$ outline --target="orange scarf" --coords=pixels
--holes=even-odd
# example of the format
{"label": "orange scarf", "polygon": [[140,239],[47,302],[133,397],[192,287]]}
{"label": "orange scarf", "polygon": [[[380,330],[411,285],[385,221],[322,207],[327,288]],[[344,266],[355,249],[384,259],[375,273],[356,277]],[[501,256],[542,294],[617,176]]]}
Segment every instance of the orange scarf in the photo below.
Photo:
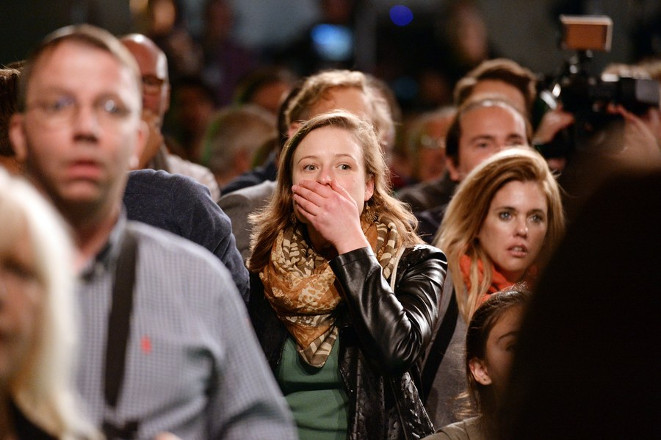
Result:
{"label": "orange scarf", "polygon": [[[514,284],[506,279],[505,276],[493,268],[492,271],[492,277],[491,284],[488,288],[487,292],[478,300],[478,306],[488,299],[489,295],[505,289],[512,286]],[[460,268],[465,286],[467,291],[469,291],[471,287],[470,278],[471,260],[470,256],[463,254],[460,259]],[[478,268],[478,283],[482,282],[484,278],[484,268],[481,260],[477,260]]]}

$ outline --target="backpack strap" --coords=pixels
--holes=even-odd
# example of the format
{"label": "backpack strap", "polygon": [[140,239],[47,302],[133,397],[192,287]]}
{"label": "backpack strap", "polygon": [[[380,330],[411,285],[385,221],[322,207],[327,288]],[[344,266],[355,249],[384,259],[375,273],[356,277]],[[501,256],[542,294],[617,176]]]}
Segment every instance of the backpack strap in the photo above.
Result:
{"label": "backpack strap", "polygon": [[[130,322],[132,313],[137,257],[137,240],[135,235],[127,228],[124,233],[119,256],[117,262],[113,284],[111,309],[108,320],[104,378],[104,396],[106,405],[114,409],[117,405],[120,395],[125,373],[126,350],[130,331]],[[104,420],[103,429],[108,438],[132,438],[137,431],[138,425],[135,421],[128,422],[124,428],[118,428]]]}

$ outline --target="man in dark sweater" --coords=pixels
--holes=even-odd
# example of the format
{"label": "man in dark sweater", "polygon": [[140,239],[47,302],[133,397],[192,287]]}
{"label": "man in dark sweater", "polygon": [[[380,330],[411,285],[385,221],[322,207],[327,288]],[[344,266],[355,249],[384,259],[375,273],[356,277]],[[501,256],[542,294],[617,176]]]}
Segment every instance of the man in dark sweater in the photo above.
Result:
{"label": "man in dark sweater", "polygon": [[123,199],[128,219],[142,222],[169,231],[192,241],[204,247],[214,254],[228,269],[243,299],[247,301],[249,286],[249,275],[235,242],[230,219],[212,199],[207,188],[186,176],[148,169],[130,171]]}

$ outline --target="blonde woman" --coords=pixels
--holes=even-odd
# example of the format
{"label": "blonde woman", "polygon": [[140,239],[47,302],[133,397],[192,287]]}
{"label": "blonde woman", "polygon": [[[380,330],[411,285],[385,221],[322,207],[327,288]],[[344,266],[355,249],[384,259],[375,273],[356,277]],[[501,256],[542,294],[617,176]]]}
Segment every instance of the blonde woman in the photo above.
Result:
{"label": "blonde woman", "polygon": [[255,330],[296,421],[300,439],[339,439],[420,438],[433,430],[411,377],[416,363],[430,339],[445,276],[446,260],[441,250],[423,244],[414,232],[415,218],[402,204],[390,196],[387,170],[379,143],[371,125],[343,110],[319,115],[302,124],[282,151],[276,191],[269,205],[253,218],[256,230],[248,266],[252,276],[249,309]]}
{"label": "blonde woman", "polygon": [[444,321],[435,334],[423,366],[422,381],[426,406],[435,423],[441,426],[458,420],[456,416],[455,398],[466,386],[465,376],[461,375],[466,326],[475,311],[491,294],[523,281],[534,282],[537,273],[564,230],[564,217],[559,188],[545,160],[535,151],[517,148],[499,152],[473,169],[461,183],[447,208],[435,245],[442,249],[448,257],[450,279],[453,285],[453,293],[444,316]]}
{"label": "blonde woman", "polygon": [[534,277],[538,270],[564,231],[564,219],[560,191],[556,181],[543,158],[536,152],[519,149],[513,149],[496,154],[471,172],[458,188],[447,209],[435,244],[446,252],[460,314],[467,323],[473,313],[489,294]]}
{"label": "blonde woman", "polygon": [[29,184],[17,178],[11,178],[0,168],[0,285],[0,439],[39,439],[43,438],[72,439],[84,439],[97,438],[97,434],[78,412],[72,381],[77,330],[74,311],[75,303],[73,293],[74,280],[72,247],[63,223],[53,209]]}

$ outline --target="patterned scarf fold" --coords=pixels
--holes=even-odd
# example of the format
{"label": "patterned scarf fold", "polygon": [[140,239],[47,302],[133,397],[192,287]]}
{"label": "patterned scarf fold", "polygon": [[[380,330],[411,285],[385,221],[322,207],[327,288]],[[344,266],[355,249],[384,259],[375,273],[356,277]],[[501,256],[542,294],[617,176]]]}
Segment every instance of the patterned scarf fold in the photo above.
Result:
{"label": "patterned scarf fold", "polygon": [[[304,361],[310,365],[319,368],[324,365],[339,334],[335,321],[334,312],[341,301],[341,297],[335,285],[335,277],[328,260],[318,254],[306,241],[300,227],[289,227],[279,233],[273,246],[269,263],[259,274],[264,286],[265,295],[279,318],[297,343],[297,350]],[[362,223],[363,230],[383,270],[384,278],[389,279],[393,270],[397,251],[401,244],[401,240],[393,223],[385,224],[377,221],[373,223]]]}

